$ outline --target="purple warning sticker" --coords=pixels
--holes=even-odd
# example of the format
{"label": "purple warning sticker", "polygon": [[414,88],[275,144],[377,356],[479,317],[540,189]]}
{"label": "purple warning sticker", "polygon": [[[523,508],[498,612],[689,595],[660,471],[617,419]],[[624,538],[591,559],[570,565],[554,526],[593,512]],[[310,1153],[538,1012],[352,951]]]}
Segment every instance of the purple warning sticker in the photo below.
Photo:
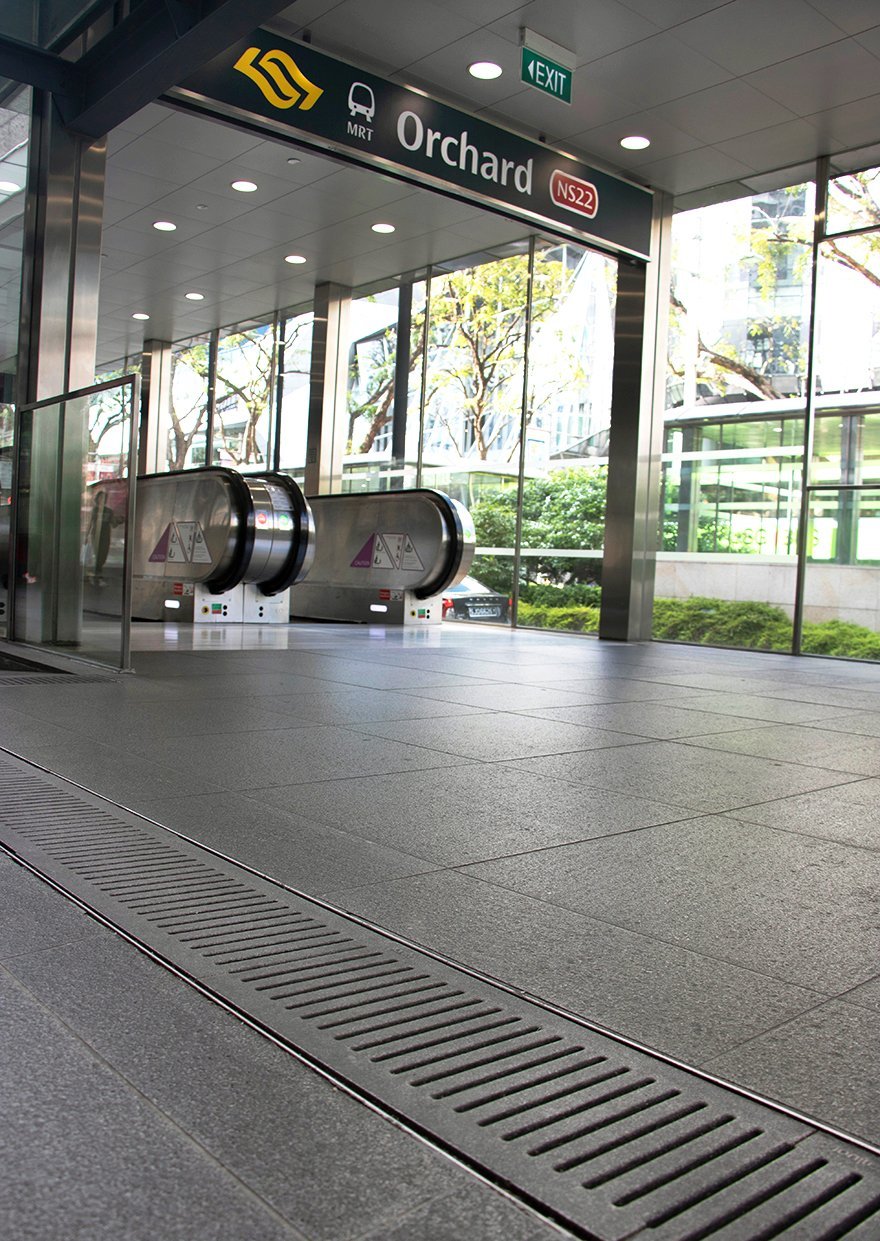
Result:
{"label": "purple warning sticker", "polygon": [[168,556],[168,552],[171,530],[171,523],[169,523],[156,545],[149,558],[150,563],[166,562]]}
{"label": "purple warning sticker", "polygon": [[364,568],[370,568],[372,563],[375,535],[373,534],[368,539],[351,563],[351,567]]}

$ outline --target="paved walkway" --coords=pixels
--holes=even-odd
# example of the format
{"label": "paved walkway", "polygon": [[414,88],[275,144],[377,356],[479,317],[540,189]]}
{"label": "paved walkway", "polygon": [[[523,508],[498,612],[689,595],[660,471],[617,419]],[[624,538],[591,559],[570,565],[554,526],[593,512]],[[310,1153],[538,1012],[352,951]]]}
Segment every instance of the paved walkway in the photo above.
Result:
{"label": "paved walkway", "polygon": [[[136,675],[107,683],[40,677],[31,684],[0,684],[0,746],[300,889],[655,1049],[880,1145],[880,918],[880,667],[660,645],[627,645],[450,624],[432,632],[333,626],[165,631],[159,626],[135,627]],[[279,1238],[535,1239],[559,1235],[238,1023],[9,861],[0,859],[0,1040],[5,1057],[0,1213],[4,1234],[27,1241]]]}

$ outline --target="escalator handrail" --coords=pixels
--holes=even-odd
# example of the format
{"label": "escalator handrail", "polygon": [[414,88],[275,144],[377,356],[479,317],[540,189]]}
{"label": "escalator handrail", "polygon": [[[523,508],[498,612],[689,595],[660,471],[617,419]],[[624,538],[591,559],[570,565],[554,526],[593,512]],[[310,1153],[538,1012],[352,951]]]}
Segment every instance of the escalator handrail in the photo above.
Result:
{"label": "escalator handrail", "polygon": [[258,584],[259,591],[266,596],[272,596],[283,592],[304,576],[314,558],[315,550],[315,531],[314,520],[309,503],[298,485],[289,475],[274,471],[256,476],[284,489],[291,501],[294,527],[289,555],[281,569],[271,578]]}

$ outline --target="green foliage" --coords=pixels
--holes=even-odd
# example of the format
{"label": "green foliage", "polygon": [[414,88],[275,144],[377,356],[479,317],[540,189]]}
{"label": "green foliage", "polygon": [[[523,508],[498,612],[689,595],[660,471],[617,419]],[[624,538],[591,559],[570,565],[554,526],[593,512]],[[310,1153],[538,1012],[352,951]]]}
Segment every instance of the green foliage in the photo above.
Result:
{"label": "green foliage", "polygon": [[553,608],[578,606],[576,605],[598,608],[601,598],[601,588],[596,584],[576,583],[560,586],[529,583],[520,588],[520,601],[539,606]]}
{"label": "green foliage", "polygon": [[599,623],[599,607],[552,607],[527,603],[520,601],[518,612],[518,625],[574,632],[597,632]]}
{"label": "green foliage", "polygon": [[792,625],[784,610],[767,604],[749,601],[729,601],[700,597],[685,599],[656,599],[654,606],[653,634],[655,638],[714,645],[740,647],[751,649],[784,650],[791,649]]}
{"label": "green foliage", "polygon": [[[523,496],[522,541],[524,547],[536,549],[570,548],[601,549],[604,539],[604,515],[607,480],[607,467],[572,467],[552,473],[545,478],[525,480]],[[471,508],[479,545],[514,548],[516,526],[516,492],[512,489],[479,499]],[[540,557],[525,556],[522,563],[531,580],[538,579],[559,585],[579,581],[595,581],[598,576],[598,561],[544,555]],[[475,566],[473,574],[483,580],[482,574]]]}
{"label": "green foliage", "polygon": [[815,623],[805,622],[802,640],[802,649],[804,653],[846,657],[851,658],[880,660],[880,634],[853,623],[836,620]]}

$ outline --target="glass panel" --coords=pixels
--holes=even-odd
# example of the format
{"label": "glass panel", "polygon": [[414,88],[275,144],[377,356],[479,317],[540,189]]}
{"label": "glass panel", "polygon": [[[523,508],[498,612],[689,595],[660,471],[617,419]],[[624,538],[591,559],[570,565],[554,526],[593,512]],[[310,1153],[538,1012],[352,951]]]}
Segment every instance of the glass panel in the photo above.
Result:
{"label": "glass panel", "polygon": [[126,666],[128,647],[128,585],[129,483],[137,381],[130,382],[23,412],[20,438],[16,544],[14,559],[14,638],[21,642],[75,654],[115,668]]}
{"label": "glass panel", "polygon": [[546,243],[537,248],[533,294],[521,556],[521,578],[517,622],[523,625],[593,632],[598,628],[613,360],[616,289],[616,262],[570,243]]}
{"label": "glass panel", "polygon": [[503,595],[512,594],[514,542],[510,512],[515,510],[518,483],[529,262],[525,253],[432,276],[423,454],[423,484],[446,491],[470,509],[476,525],[477,553],[471,573],[483,586]]}
{"label": "glass panel", "polygon": [[159,432],[166,437],[165,468],[170,471],[186,469],[205,465],[208,421],[210,337],[206,336],[175,345],[172,350],[171,373],[171,397],[167,424]]}
{"label": "glass panel", "polygon": [[6,637],[8,614],[7,600],[8,580],[7,553],[11,504],[14,408],[11,402],[17,362],[20,310],[25,192],[30,126],[31,91],[26,89],[0,103],[0,637]]}
{"label": "glass panel", "polygon": [[[348,396],[348,425],[343,490],[352,492],[400,489],[417,485],[419,414],[425,323],[426,282],[406,279],[392,288],[354,298],[351,303]],[[402,406],[402,426],[396,426],[398,367],[404,364],[408,388]],[[399,337],[402,331],[406,341],[408,325],[408,353],[402,363],[399,357]]]}
{"label": "glass panel", "polygon": [[212,442],[212,464],[240,469],[269,467],[272,459],[271,428],[272,397],[275,372],[275,330],[273,324],[261,324],[228,333],[219,338],[217,354],[216,385]]}
{"label": "glass panel", "polygon": [[802,649],[804,653],[880,660],[880,489],[823,489],[812,494],[810,503],[809,548],[805,579]]}
{"label": "glass panel", "polygon": [[802,479],[804,397],[809,326],[813,186],[802,185],[680,214],[674,219],[666,430],[662,483],[662,528],[655,589],[654,637],[766,649],[789,649],[796,582],[797,527]]}
{"label": "glass panel", "polygon": [[283,347],[279,461],[281,469],[287,471],[300,483],[304,481],[307,447],[313,314],[310,312],[285,319],[282,336]]}
{"label": "glass panel", "polygon": [[880,225],[880,169],[875,168],[860,172],[847,174],[829,180],[826,231],[830,234]]}
{"label": "glass panel", "polygon": [[816,420],[811,475],[812,484],[860,483],[880,480],[880,232],[827,241],[820,248],[816,316]]}

